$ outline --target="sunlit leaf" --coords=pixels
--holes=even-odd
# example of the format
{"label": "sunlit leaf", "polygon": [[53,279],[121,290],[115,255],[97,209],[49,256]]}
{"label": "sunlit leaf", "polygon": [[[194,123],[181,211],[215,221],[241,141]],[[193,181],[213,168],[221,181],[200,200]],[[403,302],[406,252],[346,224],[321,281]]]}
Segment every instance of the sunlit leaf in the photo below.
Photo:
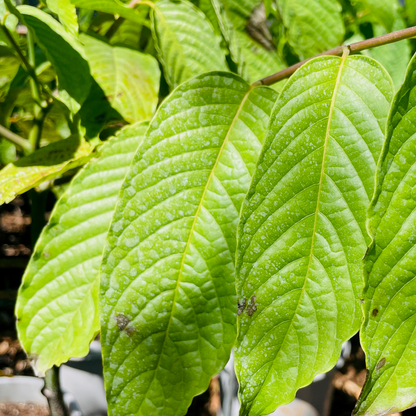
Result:
{"label": "sunlit leaf", "polygon": [[54,13],[58,15],[60,21],[64,26],[67,30],[69,32],[75,36],[78,32],[78,22],[75,5],[71,4],[70,0],[46,0],[46,3],[49,9]]}
{"label": "sunlit leaf", "polygon": [[25,350],[35,362],[35,368],[38,373],[42,374],[53,365],[59,365],[72,357],[85,356],[88,352],[89,343],[99,330],[98,306],[99,286],[99,267],[106,235],[114,208],[119,190],[134,153],[141,141],[147,125],[137,124],[126,128],[117,136],[104,145],[98,156],[79,172],[53,210],[49,223],[41,233],[26,271],[19,292],[16,309],[19,337]]}
{"label": "sunlit leaf", "polygon": [[[411,48],[408,40],[404,40],[402,41],[378,47],[368,51],[368,55],[380,62],[387,70],[390,74],[393,80],[396,90],[400,87],[403,81],[409,61],[411,57]],[[386,30],[381,25],[374,25],[374,36],[380,36],[386,34]],[[404,22],[397,16],[392,30],[400,30],[405,28]]]}
{"label": "sunlit leaf", "polygon": [[87,162],[91,155],[93,148],[89,143],[82,141],[77,137],[73,137],[51,144],[40,149],[28,156],[21,158],[15,162],[9,164],[0,171],[0,205],[12,201],[16,196],[33,188],[45,181],[53,178],[68,170],[81,165]]}
{"label": "sunlit leaf", "polygon": [[[71,0],[71,3],[78,7],[90,10],[95,10],[114,15],[118,15],[124,18],[129,19],[141,24],[146,24],[145,20],[140,13],[140,11],[130,7],[128,5],[117,0]],[[143,8],[143,5],[139,6]]]}
{"label": "sunlit leaf", "polygon": [[337,1],[331,0],[277,0],[277,2],[283,22],[287,29],[290,43],[301,59],[305,59],[332,48],[339,45],[343,42],[345,31],[341,14],[341,7]]}
{"label": "sunlit leaf", "polygon": [[150,119],[157,107],[160,78],[160,72],[158,64],[155,58],[149,55],[123,47],[116,47],[86,35],[81,35],[80,38],[85,48],[85,52],[94,78],[105,94],[110,103],[126,121],[132,122]]}
{"label": "sunlit leaf", "polygon": [[178,2],[167,0],[161,0],[156,3],[152,12],[152,30],[155,41],[155,46],[164,69],[164,74],[168,83],[172,88],[193,77],[202,73],[214,70],[227,70],[224,51],[220,46],[220,38],[214,34],[213,28],[205,16],[189,2],[185,0]]}
{"label": "sunlit leaf", "polygon": [[26,24],[34,31],[38,45],[44,52],[48,59],[52,64],[58,76],[59,88],[67,92],[69,96],[79,104],[83,103],[88,95],[92,83],[92,79],[87,61],[85,60],[82,46],[77,39],[66,31],[53,17],[34,7],[23,5],[25,6],[18,6],[18,10],[22,15]]}
{"label": "sunlit leaf", "polygon": [[374,17],[379,24],[385,27],[388,32],[392,32],[397,12],[399,2],[396,0],[358,0],[358,3],[361,3]]}
{"label": "sunlit leaf", "polygon": [[415,276],[416,272],[416,242],[415,223],[416,201],[415,195],[416,183],[416,156],[415,152],[416,134],[415,114],[416,110],[416,61],[414,57],[411,62],[403,85],[398,92],[393,102],[387,126],[386,141],[378,167],[376,192],[369,210],[368,228],[373,240],[365,260],[364,322],[361,334],[361,341],[366,354],[367,365],[369,372],[367,380],[355,411],[356,415],[382,415],[399,412],[416,404],[416,387],[414,373],[416,353],[416,296]]}
{"label": "sunlit leaf", "polygon": [[311,383],[316,375],[330,370],[336,364],[343,343],[360,328],[362,313],[359,299],[362,288],[362,260],[369,240],[365,227],[366,210],[373,193],[376,164],[383,142],[385,124],[392,94],[392,82],[386,71],[374,60],[361,56],[316,58],[305,65],[292,76],[285,86],[273,111],[268,134],[241,216],[237,260],[237,295],[239,304],[238,335],[236,349],[236,369],[240,384],[241,416],[256,416],[270,414],[279,406],[292,401],[298,389]]}
{"label": "sunlit leaf", "polygon": [[[245,33],[239,32],[235,34],[245,60],[248,73],[248,78],[250,82],[254,82],[267,76],[277,72],[285,68],[286,66],[277,52],[278,51],[273,51],[267,50]],[[272,86],[276,90],[280,91],[286,81],[284,81]]]}
{"label": "sunlit leaf", "polygon": [[110,414],[183,416],[194,395],[201,393],[207,388],[211,377],[222,369],[228,360],[235,339],[236,307],[234,272],[234,255],[236,248],[236,233],[241,203],[248,188],[265,133],[276,92],[266,87],[252,88],[244,81],[234,74],[213,72],[192,79],[179,86],[162,104],[152,122],[123,185],[104,254],[101,279],[102,293],[102,342],[106,390]]}

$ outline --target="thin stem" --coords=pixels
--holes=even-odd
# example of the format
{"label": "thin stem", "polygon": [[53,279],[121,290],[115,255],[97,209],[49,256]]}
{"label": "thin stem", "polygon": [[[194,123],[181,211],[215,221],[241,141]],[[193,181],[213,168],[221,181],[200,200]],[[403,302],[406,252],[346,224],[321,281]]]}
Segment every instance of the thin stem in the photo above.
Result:
{"label": "thin stem", "polygon": [[32,95],[35,100],[41,107],[47,105],[42,105],[41,94],[41,87],[37,77],[35,68],[36,66],[35,58],[34,37],[32,31],[28,29],[27,37],[28,55],[28,59],[30,67],[34,74],[34,76],[31,76],[30,83]]}
{"label": "thin stem", "polygon": [[33,149],[35,150],[39,148],[41,138],[42,134],[43,125],[47,114],[50,108],[50,106],[43,108],[36,105],[34,107],[34,113],[33,124],[31,129],[29,133],[29,141]]}
{"label": "thin stem", "polygon": [[[42,87],[38,80],[35,71],[35,76],[30,79],[30,84],[32,95],[36,103],[34,107],[34,112],[33,125],[30,131],[29,136],[29,141],[33,149],[37,149],[40,143],[44,121],[48,112],[50,108],[50,105],[41,99],[41,89]],[[29,63],[32,69],[36,67],[35,53],[34,40],[34,35],[29,27],[27,35],[28,57]]]}
{"label": "thin stem", "polygon": [[55,366],[46,372],[44,382],[44,387],[42,390],[43,395],[47,398],[50,410],[50,416],[69,416],[68,411],[64,403],[62,391],[60,387],[59,373],[60,367]]}
{"label": "thin stem", "polygon": [[33,148],[29,141],[16,134],[9,130],[5,127],[1,125],[0,126],[0,136],[1,136],[13,143],[17,146],[22,149],[25,154],[27,155],[33,152]]}
{"label": "thin stem", "polygon": [[416,36],[416,26],[387,34],[348,45],[342,45],[328,51],[327,51],[298,63],[283,70],[253,83],[253,86],[266,85],[271,85],[291,76],[296,70],[310,60],[316,57],[330,55],[341,56],[345,47],[349,49],[350,53],[356,53],[371,48],[385,45],[407,39],[411,38]]}

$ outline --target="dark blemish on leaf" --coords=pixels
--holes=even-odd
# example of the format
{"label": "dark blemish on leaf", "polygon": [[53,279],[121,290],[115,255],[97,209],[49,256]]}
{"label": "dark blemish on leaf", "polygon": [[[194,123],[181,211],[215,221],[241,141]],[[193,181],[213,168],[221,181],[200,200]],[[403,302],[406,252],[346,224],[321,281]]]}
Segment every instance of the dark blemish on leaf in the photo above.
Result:
{"label": "dark blemish on leaf", "polygon": [[136,328],[130,325],[129,327],[130,322],[131,322],[129,318],[122,314],[117,314],[119,315],[114,316],[114,318],[120,331],[124,331],[129,337],[133,337],[134,332],[136,332]]}
{"label": "dark blemish on leaf", "polygon": [[132,326],[127,326],[124,331],[129,337],[133,337],[132,336],[136,330],[136,328]]}
{"label": "dark blemish on leaf", "polygon": [[374,310],[373,308],[372,315],[374,317],[376,317],[378,314],[379,311],[376,307]]}
{"label": "dark blemish on leaf", "polygon": [[257,306],[255,302],[257,296],[253,295],[250,300],[247,307],[247,314],[248,316],[252,316],[257,310]]}
{"label": "dark blemish on leaf", "polygon": [[238,302],[238,310],[237,315],[240,316],[244,311],[245,310],[247,301],[246,298],[243,298],[242,300]]}
{"label": "dark blemish on leaf", "polygon": [[382,368],[385,364],[386,363],[386,359],[384,358],[382,358],[378,363],[376,366],[376,370],[378,370]]}
{"label": "dark blemish on leaf", "polygon": [[364,299],[360,299],[360,303],[363,304],[365,300]]}
{"label": "dark blemish on leaf", "polygon": [[120,331],[123,331],[127,326],[130,322],[130,321],[127,317],[122,314],[117,314],[119,315],[114,316],[114,318]]}
{"label": "dark blemish on leaf", "polygon": [[121,92],[117,94],[117,97],[120,97],[124,94]]}

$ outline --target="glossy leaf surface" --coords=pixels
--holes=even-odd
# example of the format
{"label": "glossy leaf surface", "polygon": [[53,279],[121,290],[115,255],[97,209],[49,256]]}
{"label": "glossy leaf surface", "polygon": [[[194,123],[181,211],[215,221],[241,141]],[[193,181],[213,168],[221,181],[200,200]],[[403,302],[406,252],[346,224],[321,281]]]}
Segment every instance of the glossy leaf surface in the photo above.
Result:
{"label": "glossy leaf surface", "polygon": [[43,373],[53,365],[59,365],[72,357],[79,357],[87,354],[90,342],[99,330],[98,304],[99,290],[99,271],[105,239],[115,205],[118,193],[130,163],[147,127],[147,124],[137,124],[126,128],[104,145],[98,158],[93,159],[88,165],[79,172],[55,207],[48,224],[44,229],[36,245],[34,253],[26,270],[18,298],[16,309],[19,337],[26,352],[35,360],[37,373]]}
{"label": "glossy leaf surface", "polygon": [[213,72],[199,76],[181,85],[162,104],[152,122],[123,185],[104,255],[101,278],[102,294],[102,341],[107,398],[110,415],[184,415],[193,397],[206,389],[212,376],[221,370],[226,363],[235,340],[236,307],[234,265],[237,226],[241,204],[248,187],[263,140],[276,93],[265,86],[251,90],[247,83],[234,74]]}
{"label": "glossy leaf surface", "polygon": [[68,0],[46,0],[47,5],[52,12],[58,15],[60,22],[63,24],[67,31],[76,36],[78,32],[78,21],[75,6]]}
{"label": "glossy leaf surface", "polygon": [[37,43],[52,64],[58,76],[59,89],[67,92],[71,98],[75,100],[78,104],[82,104],[88,95],[92,83],[92,79],[87,61],[85,60],[82,46],[77,39],[66,31],[53,17],[34,7],[24,5],[18,6],[18,10],[22,15],[26,24],[33,30],[36,36]]}
{"label": "glossy leaf surface", "polygon": [[338,359],[342,344],[358,330],[362,314],[359,299],[362,288],[362,261],[368,241],[365,225],[366,210],[373,192],[376,163],[382,146],[385,122],[392,94],[391,80],[386,71],[375,61],[366,57],[355,56],[346,58],[324,57],[312,60],[295,73],[285,86],[273,111],[268,134],[250,190],[244,203],[240,225],[237,259],[237,294],[239,305],[238,334],[236,350],[236,367],[240,385],[241,415],[268,415],[280,405],[291,402],[299,388],[309,384],[316,375],[330,370]]}
{"label": "glossy leaf surface", "polygon": [[91,68],[91,74],[102,89],[113,108],[129,123],[150,119],[155,111],[158,100],[158,96],[160,80],[160,72],[157,60],[150,55],[122,47],[117,47],[83,34],[80,38],[85,48],[86,56]]}
{"label": "glossy leaf surface", "polygon": [[167,0],[159,0],[155,5],[152,15],[152,31],[159,59],[163,66],[166,79],[169,85],[173,88],[193,77],[202,73],[215,70],[228,70],[225,59],[225,54],[220,45],[220,37],[215,35],[213,28],[205,16],[189,2],[185,0],[178,2]]}
{"label": "glossy leaf surface", "polygon": [[415,214],[416,206],[415,192],[416,186],[416,156],[415,152],[416,136],[415,114],[416,110],[416,62],[414,57],[408,69],[406,80],[394,99],[387,127],[387,137],[378,168],[377,179],[377,190],[369,210],[368,228],[373,240],[365,260],[364,321],[361,340],[366,356],[369,374],[358,404],[355,413],[359,415],[381,415],[398,412],[415,405],[416,393],[414,366],[416,355],[416,304],[415,300],[416,250]]}
{"label": "glossy leaf surface", "polygon": [[278,7],[284,23],[288,31],[289,41],[301,59],[302,60],[308,58],[342,44],[345,32],[341,14],[341,7],[337,1],[329,0],[277,0]]}
{"label": "glossy leaf surface", "polygon": [[40,149],[28,156],[21,158],[15,162],[9,164],[0,171],[0,205],[12,201],[16,196],[25,192],[35,187],[44,181],[52,179],[60,175],[66,171],[86,163],[90,157],[93,147],[87,142],[81,141],[76,137],[72,137],[67,139],[51,144]]}

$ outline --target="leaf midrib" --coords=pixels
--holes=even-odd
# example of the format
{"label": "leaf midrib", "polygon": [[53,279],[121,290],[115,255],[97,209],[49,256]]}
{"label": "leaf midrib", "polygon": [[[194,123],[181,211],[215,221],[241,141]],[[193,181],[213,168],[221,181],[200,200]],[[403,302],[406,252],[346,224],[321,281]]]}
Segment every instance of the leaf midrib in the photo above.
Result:
{"label": "leaf midrib", "polygon": [[[328,143],[330,136],[330,132],[333,113],[334,111],[337,94],[345,62],[349,54],[347,49],[345,48],[341,61],[336,80],[328,117],[328,122],[325,137],[324,147],[320,177],[316,207],[314,215],[314,224],[312,234],[312,239],[309,257],[309,262],[307,267],[307,271],[302,289],[297,306],[290,323],[289,327],[281,344],[283,347],[291,327],[292,327],[294,318],[297,314],[301,300],[305,291],[311,268],[311,263],[314,251],[317,221],[320,211],[319,209],[322,190],[322,183],[325,172],[325,165]],[[266,384],[269,378],[271,373],[270,371],[274,364],[281,349],[280,347],[273,360],[263,384],[261,386],[256,395],[251,402],[252,403],[248,410],[250,411],[256,399]]]}
{"label": "leaf midrib", "polygon": [[146,399],[151,386],[153,383],[159,367],[168,336],[170,327],[176,304],[176,300],[185,263],[185,259],[191,243],[197,221],[204,202],[210,184],[215,175],[215,171],[218,165],[225,147],[229,140],[230,136],[248,97],[252,90],[252,87],[250,86],[243,98],[232,121],[222,144],[219,150],[218,155],[212,168],[205,187],[201,196],[199,205],[198,205],[183,254],[179,270],[177,282],[174,292],[174,297],[172,303],[172,309],[170,315],[165,337],[163,343],[158,362],[151,381],[148,385],[148,388],[144,397],[137,409],[139,412]]}

